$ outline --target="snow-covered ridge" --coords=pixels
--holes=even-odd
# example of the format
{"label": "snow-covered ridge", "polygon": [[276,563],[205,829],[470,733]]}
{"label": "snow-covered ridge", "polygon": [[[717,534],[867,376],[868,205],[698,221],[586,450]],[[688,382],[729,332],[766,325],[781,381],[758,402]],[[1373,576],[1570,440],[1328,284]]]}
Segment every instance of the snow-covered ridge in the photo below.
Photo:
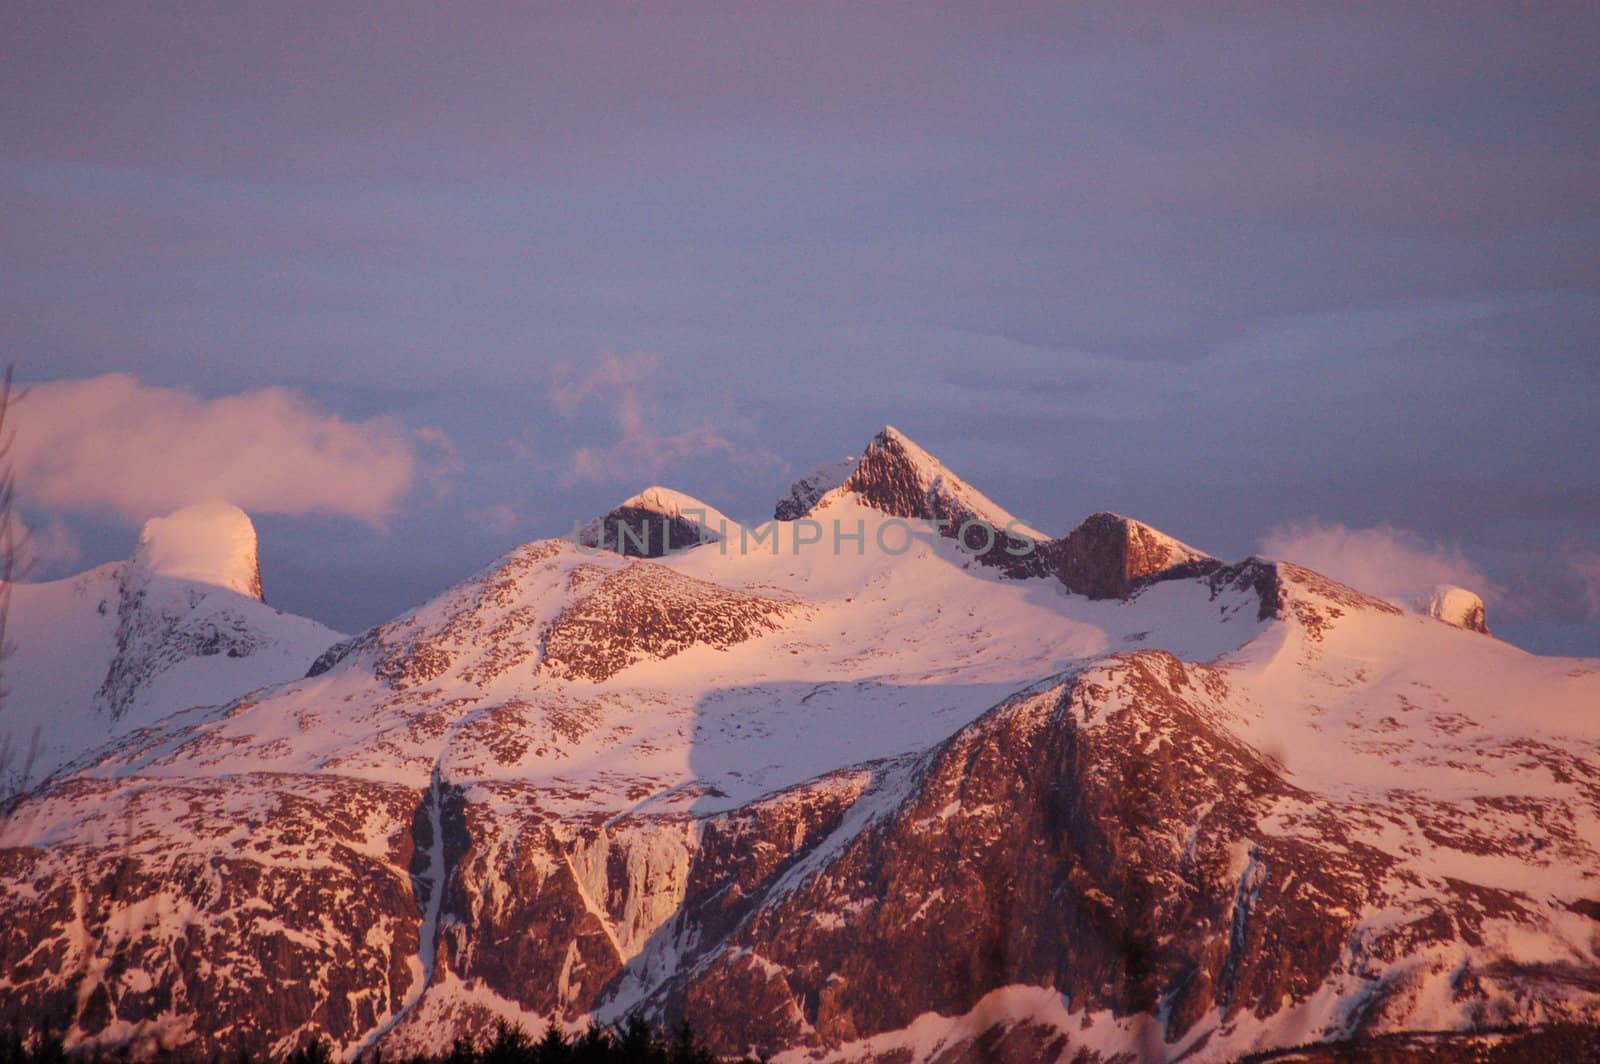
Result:
{"label": "snow-covered ridge", "polygon": [[1103,512],[1085,520],[1085,524],[1096,518],[1109,518],[1124,525],[1131,540],[1136,541],[1139,551],[1151,560],[1149,564],[1157,568],[1169,568],[1174,566],[1213,560],[1213,556],[1139,520],[1111,512]]}

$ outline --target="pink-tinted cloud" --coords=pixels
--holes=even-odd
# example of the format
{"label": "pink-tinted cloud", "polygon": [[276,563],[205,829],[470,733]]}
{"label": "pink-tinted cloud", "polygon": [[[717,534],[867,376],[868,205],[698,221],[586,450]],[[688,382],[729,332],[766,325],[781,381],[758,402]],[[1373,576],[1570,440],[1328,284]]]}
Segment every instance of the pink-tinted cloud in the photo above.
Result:
{"label": "pink-tinted cloud", "polygon": [[764,449],[736,444],[721,427],[704,421],[686,425],[661,413],[644,390],[655,371],[655,360],[647,355],[607,355],[587,374],[566,370],[558,373],[550,394],[550,402],[562,416],[570,417],[592,401],[606,407],[617,436],[605,446],[579,446],[563,479],[568,483],[653,479],[665,469],[687,460],[712,455],[723,455],[742,470],[771,464],[777,460]]}
{"label": "pink-tinted cloud", "polygon": [[1457,585],[1474,591],[1490,603],[1504,599],[1500,589],[1456,548],[1434,544],[1415,532],[1385,525],[1357,530],[1338,523],[1303,522],[1275,528],[1260,544],[1262,554],[1302,565],[1368,593],[1401,605],[1414,607],[1439,585]]}
{"label": "pink-tinted cloud", "polygon": [[563,416],[573,416],[585,403],[597,398],[631,398],[637,401],[638,389],[655,372],[655,361],[650,355],[636,354],[619,355],[609,352],[604,354],[598,364],[586,370],[568,366],[557,369],[549,397],[552,406]]}
{"label": "pink-tinted cloud", "polygon": [[291,389],[269,388],[211,399],[185,390],[145,385],[130,375],[117,374],[88,379],[55,381],[32,385],[14,409],[16,436],[13,455],[20,499],[28,509],[112,513],[136,521],[206,499],[226,499],[252,512],[297,515],[320,513],[346,515],[380,526],[412,485],[417,466],[415,438],[395,418],[352,422],[325,411]]}

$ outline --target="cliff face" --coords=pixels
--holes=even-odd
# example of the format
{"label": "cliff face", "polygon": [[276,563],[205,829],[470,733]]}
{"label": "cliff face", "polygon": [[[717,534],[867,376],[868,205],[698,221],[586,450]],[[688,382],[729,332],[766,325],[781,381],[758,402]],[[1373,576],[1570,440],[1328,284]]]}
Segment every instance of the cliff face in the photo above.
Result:
{"label": "cliff face", "polygon": [[[418,796],[406,789],[329,777],[285,779],[265,775],[225,780],[76,779],[9,814],[0,862],[7,897],[0,935],[0,1016],[65,1026],[77,1041],[118,1045],[141,1057],[180,1046],[200,1054],[243,1048],[284,1050],[317,1030],[340,1043],[356,1040],[392,1010],[414,980],[419,924],[408,868],[413,855],[412,816]],[[19,845],[17,835],[43,820],[78,824],[68,845],[46,833]]]}

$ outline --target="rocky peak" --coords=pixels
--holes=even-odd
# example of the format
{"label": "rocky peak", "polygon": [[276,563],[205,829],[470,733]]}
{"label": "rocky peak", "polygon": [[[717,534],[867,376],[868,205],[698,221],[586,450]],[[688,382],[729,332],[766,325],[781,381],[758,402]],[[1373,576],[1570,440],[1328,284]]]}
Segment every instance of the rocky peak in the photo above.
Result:
{"label": "rocky peak", "polygon": [[[954,538],[963,522],[982,521],[998,532],[1009,526],[1014,534],[1043,542],[1048,537],[1029,527],[948,469],[944,464],[892,425],[886,426],[873,437],[858,459],[849,459],[820,470],[794,485],[789,497],[779,503],[776,513],[780,519],[794,520],[825,508],[846,495],[887,515],[906,519],[949,522],[943,533]],[[835,487],[826,487],[832,477],[843,475]]]}
{"label": "rocky peak", "polygon": [[1489,634],[1484,603],[1479,595],[1467,589],[1451,585],[1440,585],[1434,589],[1424,602],[1420,604],[1425,613],[1448,624],[1471,631]]}
{"label": "rocky peak", "polygon": [[1094,599],[1127,598],[1140,586],[1159,580],[1204,575],[1221,568],[1221,563],[1210,556],[1136,520],[1106,511],[1089,516],[1065,537],[1052,541],[1043,548],[1049,568],[1070,591]]}
{"label": "rocky peak", "polygon": [[654,558],[673,552],[720,540],[731,523],[720,511],[689,495],[659,486],[652,486],[622,502],[611,510],[586,524],[579,534],[578,541],[582,546],[603,548],[627,556]]}
{"label": "rocky peak", "polygon": [[868,504],[892,516],[915,518],[938,516],[934,511],[937,498],[951,490],[953,478],[940,462],[892,426],[886,426],[870,441],[851,474],[842,487]]}
{"label": "rocky peak", "polygon": [[263,597],[256,531],[248,515],[238,507],[221,501],[192,505],[164,517],[154,518],[145,523],[127,570],[127,576],[139,582],[151,576],[220,587],[261,601]]}

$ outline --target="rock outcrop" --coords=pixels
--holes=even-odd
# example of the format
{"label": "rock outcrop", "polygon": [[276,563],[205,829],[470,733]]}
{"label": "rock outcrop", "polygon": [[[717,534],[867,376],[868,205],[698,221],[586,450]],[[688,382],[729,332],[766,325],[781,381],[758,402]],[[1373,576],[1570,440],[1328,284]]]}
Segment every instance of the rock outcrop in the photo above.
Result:
{"label": "rock outcrop", "polygon": [[1069,534],[1041,546],[1039,566],[1058,578],[1069,591],[1094,599],[1126,599],[1143,586],[1162,580],[1204,576],[1221,568],[1223,563],[1138,521],[1117,514],[1101,512],[1087,518]]}

